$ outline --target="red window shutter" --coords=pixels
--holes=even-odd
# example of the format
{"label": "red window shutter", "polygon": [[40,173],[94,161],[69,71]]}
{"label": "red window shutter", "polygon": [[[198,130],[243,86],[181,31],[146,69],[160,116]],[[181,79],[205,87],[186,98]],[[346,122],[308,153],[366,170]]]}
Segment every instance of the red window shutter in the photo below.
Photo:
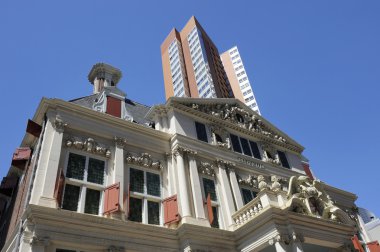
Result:
{"label": "red window shutter", "polygon": [[314,180],[314,178],[310,169],[310,168],[309,164],[303,164],[303,167],[306,174],[310,179]]}
{"label": "red window shutter", "polygon": [[55,198],[59,206],[61,206],[62,198],[63,194],[63,190],[65,182],[65,177],[63,171],[64,170],[61,170],[58,177],[57,177],[55,190],[54,195]]}
{"label": "red window shutter", "polygon": [[107,214],[119,211],[120,207],[119,209],[120,204],[119,203],[120,187],[120,183],[116,183],[106,188],[104,192],[105,193],[104,208],[104,214]]}
{"label": "red window shutter", "polygon": [[31,134],[32,135],[36,137],[39,137],[42,130],[42,129],[41,125],[40,125],[33,121],[29,119],[27,125],[27,127],[26,132]]}
{"label": "red window shutter", "polygon": [[355,234],[354,237],[351,238],[351,240],[354,246],[354,248],[360,252],[365,252],[357,236]]}
{"label": "red window shutter", "polygon": [[208,213],[209,223],[212,224],[214,220],[214,217],[212,209],[211,201],[211,197],[210,192],[207,197],[207,200],[206,201]]}
{"label": "red window shutter", "polygon": [[110,96],[107,96],[107,102],[106,113],[114,116],[117,117],[121,118],[121,100],[115,98]]}
{"label": "red window shutter", "polygon": [[180,216],[178,212],[178,206],[177,199],[177,195],[173,195],[173,196],[167,198],[163,200],[164,212],[164,225],[174,223],[180,221]]}
{"label": "red window shutter", "polygon": [[380,252],[380,246],[378,242],[379,241],[375,241],[367,243],[367,246],[370,252]]}
{"label": "red window shutter", "polygon": [[26,164],[28,161],[31,155],[31,149],[28,147],[19,147],[21,148],[17,148],[14,153],[12,158],[12,162],[11,165],[21,169],[24,169]]}

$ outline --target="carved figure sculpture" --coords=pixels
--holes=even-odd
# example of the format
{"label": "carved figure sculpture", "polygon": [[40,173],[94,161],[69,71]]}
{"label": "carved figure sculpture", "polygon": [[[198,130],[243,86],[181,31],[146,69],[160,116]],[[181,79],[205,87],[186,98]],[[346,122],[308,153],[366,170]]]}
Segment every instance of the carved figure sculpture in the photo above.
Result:
{"label": "carved figure sculpture", "polygon": [[290,178],[288,193],[287,195],[289,200],[287,204],[290,211],[294,211],[300,213],[331,220],[351,225],[354,224],[350,218],[343,210],[336,206],[324,189],[322,183],[318,180],[311,181],[310,177],[304,176],[300,176],[298,177],[294,176]]}
{"label": "carved figure sculpture", "polygon": [[265,177],[263,175],[259,175],[257,178],[258,182],[258,187],[260,191],[264,190],[268,188],[268,186],[265,180]]}
{"label": "carved figure sculpture", "polygon": [[272,186],[271,184],[271,190],[276,192],[281,190],[281,185],[279,181],[280,181],[280,177],[279,179],[278,177],[274,175],[272,176],[271,177]]}

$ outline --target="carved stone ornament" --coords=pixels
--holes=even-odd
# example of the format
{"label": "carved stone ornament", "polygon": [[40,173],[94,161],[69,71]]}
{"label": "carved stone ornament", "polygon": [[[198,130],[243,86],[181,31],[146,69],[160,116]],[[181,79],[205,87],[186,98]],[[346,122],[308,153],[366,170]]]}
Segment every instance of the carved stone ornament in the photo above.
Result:
{"label": "carved stone ornament", "polygon": [[67,125],[67,123],[64,123],[64,122],[59,115],[57,115],[53,122],[53,126],[57,131],[62,133],[64,130],[64,129]]}
{"label": "carved stone ornament", "polygon": [[126,157],[126,161],[129,163],[135,164],[141,166],[154,169],[159,170],[163,169],[163,167],[160,162],[161,161],[153,161],[151,157],[152,156],[147,153],[141,153],[141,155],[139,156],[135,156],[130,153],[127,153]]}
{"label": "carved stone ornament", "polygon": [[215,175],[215,166],[207,162],[200,162],[200,164],[198,166],[198,172],[202,174],[214,177]]}
{"label": "carved stone ornament", "polygon": [[224,169],[232,169],[236,166],[235,163],[227,161],[221,159],[217,159],[215,162],[216,166],[221,168]]}
{"label": "carved stone ornament", "polygon": [[177,155],[181,154],[182,155],[184,154],[197,155],[197,152],[193,150],[180,146],[176,146],[174,150],[172,151],[173,155],[177,156]]}
{"label": "carved stone ornament", "polygon": [[239,127],[247,129],[247,130],[256,132],[280,142],[285,143],[287,142],[285,138],[281,137],[268,127],[260,120],[259,116],[254,113],[245,110],[241,108],[236,105],[224,104],[189,104],[188,106],[194,109],[224,120],[228,121],[235,124],[239,125]]}
{"label": "carved stone ornament", "polygon": [[354,223],[351,219],[348,214],[338,207],[335,204],[325,190],[324,190],[322,182],[318,180],[312,180],[306,176],[294,176],[290,179],[288,192],[287,197],[288,197],[287,208],[291,211],[296,212],[307,215],[330,220],[350,225],[353,225]]}
{"label": "carved stone ornament", "polygon": [[124,138],[118,137],[114,137],[115,142],[118,147],[123,148],[126,146],[127,142],[128,141]]}
{"label": "carved stone ornament", "polygon": [[50,242],[50,238],[48,237],[44,237],[40,238],[36,236],[33,236],[30,241],[30,245],[33,246],[40,246],[44,247],[49,246]]}
{"label": "carved stone ornament", "polygon": [[246,178],[244,179],[239,176],[241,175],[237,175],[238,183],[243,186],[247,186],[256,189],[258,189],[258,183],[257,176],[255,175],[251,175],[251,174]]}
{"label": "carved stone ornament", "polygon": [[280,182],[281,178],[277,177],[276,175],[272,175],[271,178],[271,182],[272,182],[271,186],[271,190],[275,192],[277,192],[281,190],[281,186]]}
{"label": "carved stone ornament", "polygon": [[268,189],[268,185],[264,176],[263,175],[259,175],[257,178],[258,183],[258,187],[260,191],[267,189]]}
{"label": "carved stone ornament", "polygon": [[106,98],[105,92],[102,92],[99,96],[95,101],[93,105],[93,110],[100,112],[106,113],[105,112],[106,104],[106,100],[105,96]]}
{"label": "carved stone ornament", "polygon": [[263,151],[263,161],[271,163],[277,165],[281,165],[281,164],[278,153],[273,147],[265,143],[263,143],[261,144]]}
{"label": "carved stone ornament", "polygon": [[71,148],[73,148],[95,154],[105,156],[106,158],[110,158],[111,154],[110,150],[108,149],[103,145],[98,143],[92,138],[88,138],[84,140],[78,137],[69,137],[66,141],[66,147]]}

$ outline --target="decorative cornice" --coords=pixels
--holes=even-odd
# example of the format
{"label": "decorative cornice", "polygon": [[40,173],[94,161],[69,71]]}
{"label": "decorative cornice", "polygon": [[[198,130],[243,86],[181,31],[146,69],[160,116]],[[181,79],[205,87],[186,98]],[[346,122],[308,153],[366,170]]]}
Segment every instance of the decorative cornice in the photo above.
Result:
{"label": "decorative cornice", "polygon": [[117,147],[124,148],[127,144],[127,139],[120,137],[116,137],[115,135],[114,140]]}
{"label": "decorative cornice", "polygon": [[147,153],[141,153],[141,155],[139,156],[135,156],[130,153],[127,153],[126,158],[126,162],[142,166],[148,168],[150,168],[158,170],[162,170],[163,168],[160,161],[156,161],[154,162],[151,157],[152,156]]}
{"label": "decorative cornice", "polygon": [[88,138],[84,140],[78,137],[69,136],[65,143],[66,147],[71,148],[73,148],[95,154],[105,156],[106,158],[110,158],[111,154],[110,150],[103,145],[98,143],[92,138]]}
{"label": "decorative cornice", "polygon": [[200,162],[198,166],[198,172],[202,174],[214,177],[215,175],[215,167],[214,165],[207,162]]}

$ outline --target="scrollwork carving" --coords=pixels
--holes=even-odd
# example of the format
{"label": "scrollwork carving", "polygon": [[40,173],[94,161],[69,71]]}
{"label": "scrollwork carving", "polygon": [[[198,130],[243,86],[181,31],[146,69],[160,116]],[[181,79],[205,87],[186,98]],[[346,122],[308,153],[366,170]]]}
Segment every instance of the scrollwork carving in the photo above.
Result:
{"label": "scrollwork carving", "polygon": [[139,156],[135,156],[130,153],[127,153],[126,157],[126,161],[129,163],[137,164],[138,165],[148,168],[159,170],[163,169],[163,166],[162,166],[160,161],[153,161],[151,157],[152,156],[147,153],[141,153],[141,155]]}
{"label": "scrollwork carving", "polygon": [[68,124],[63,121],[59,115],[57,115],[53,122],[53,126],[55,130],[61,133],[65,130],[64,129]]}
{"label": "scrollwork carving", "polygon": [[198,166],[198,172],[202,174],[214,177],[215,175],[215,166],[207,162],[200,162],[200,164]]}
{"label": "scrollwork carving", "polygon": [[107,158],[110,158],[111,154],[110,150],[108,149],[103,145],[98,143],[92,138],[88,138],[84,140],[78,137],[69,137],[66,141],[66,147],[70,148],[74,148],[80,150],[86,151],[87,152],[104,156]]}
{"label": "scrollwork carving", "polygon": [[246,186],[253,188],[258,189],[258,183],[257,176],[253,175],[249,175],[248,177],[244,179],[242,178],[238,175],[237,174],[238,179],[238,183],[241,185]]}

